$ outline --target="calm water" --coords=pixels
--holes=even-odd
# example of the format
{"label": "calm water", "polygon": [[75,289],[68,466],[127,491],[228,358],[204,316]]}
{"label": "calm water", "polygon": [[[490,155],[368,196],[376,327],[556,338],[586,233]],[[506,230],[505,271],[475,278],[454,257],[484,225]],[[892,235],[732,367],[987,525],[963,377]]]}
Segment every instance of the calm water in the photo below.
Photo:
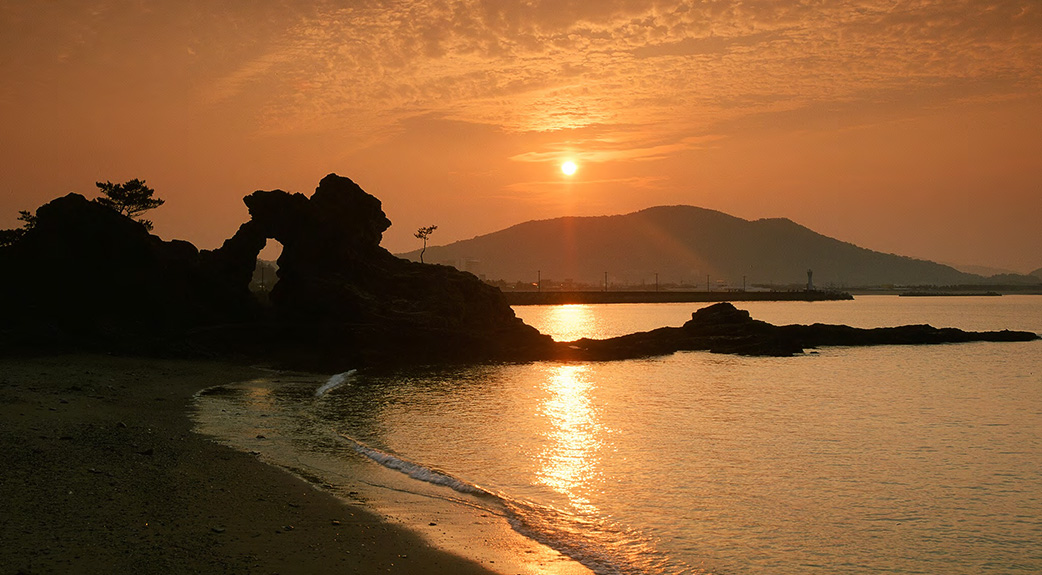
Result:
{"label": "calm water", "polygon": [[[446,485],[443,500],[488,510],[509,519],[516,530],[578,559],[599,573],[801,574],[806,573],[1042,573],[1042,342],[1005,344],[982,343],[921,347],[827,348],[795,358],[746,358],[691,352],[653,359],[597,363],[531,363],[370,377],[344,376],[345,383],[315,397],[324,380],[296,378],[248,395],[202,398],[232,414],[264,411],[267,426],[292,437],[295,461],[311,461],[311,471],[336,467],[313,462],[351,451],[412,474],[396,490],[427,489],[432,482]],[[771,323],[843,323],[865,327],[919,323],[974,329],[1023,329],[1042,333],[1042,296],[907,298],[876,296],[845,302],[737,304]],[[559,340],[609,336],[683,323],[698,304],[519,307],[518,316]]]}

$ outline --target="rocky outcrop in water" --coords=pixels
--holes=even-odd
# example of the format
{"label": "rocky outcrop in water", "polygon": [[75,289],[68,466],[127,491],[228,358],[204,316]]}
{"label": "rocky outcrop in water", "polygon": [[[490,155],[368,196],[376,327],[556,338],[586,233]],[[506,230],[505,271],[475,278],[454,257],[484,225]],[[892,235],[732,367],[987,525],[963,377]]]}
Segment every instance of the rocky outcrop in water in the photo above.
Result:
{"label": "rocky outcrop in water", "polygon": [[829,346],[916,345],[982,341],[1003,342],[1019,342],[1036,340],[1040,337],[1035,333],[1008,330],[981,332],[965,331],[953,328],[937,328],[927,325],[909,325],[896,327],[865,329],[841,325],[795,325],[777,326],[763,321],[752,319],[748,311],[736,309],[733,304],[724,302],[712,305],[694,312],[691,319],[679,328],[667,327],[605,340],[583,340],[556,344],[555,356],[562,359],[620,359],[667,354],[679,351],[698,351],[755,356],[789,356],[802,353],[809,348]]}

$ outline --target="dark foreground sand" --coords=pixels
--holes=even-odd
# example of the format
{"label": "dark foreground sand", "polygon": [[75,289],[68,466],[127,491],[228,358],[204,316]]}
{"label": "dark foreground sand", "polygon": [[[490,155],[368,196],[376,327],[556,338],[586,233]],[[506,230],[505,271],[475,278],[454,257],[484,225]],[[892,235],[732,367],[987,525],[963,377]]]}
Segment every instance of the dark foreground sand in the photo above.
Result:
{"label": "dark foreground sand", "polygon": [[474,562],[435,549],[417,535],[384,521],[364,508],[349,505],[291,475],[192,432],[186,409],[194,393],[207,386],[254,378],[257,372],[247,367],[216,363],[74,355],[0,360],[0,573],[160,573],[363,573],[482,574],[493,573]]}

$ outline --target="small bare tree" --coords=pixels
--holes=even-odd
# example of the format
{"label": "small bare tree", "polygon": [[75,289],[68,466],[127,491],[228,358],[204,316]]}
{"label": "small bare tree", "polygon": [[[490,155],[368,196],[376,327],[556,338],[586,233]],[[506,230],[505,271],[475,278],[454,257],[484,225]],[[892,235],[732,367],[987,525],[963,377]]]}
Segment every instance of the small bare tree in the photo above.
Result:
{"label": "small bare tree", "polygon": [[420,254],[420,260],[423,264],[423,257],[425,250],[427,246],[427,241],[430,235],[437,229],[437,225],[428,226],[419,228],[415,234],[414,233],[415,237],[423,241],[423,248]]}

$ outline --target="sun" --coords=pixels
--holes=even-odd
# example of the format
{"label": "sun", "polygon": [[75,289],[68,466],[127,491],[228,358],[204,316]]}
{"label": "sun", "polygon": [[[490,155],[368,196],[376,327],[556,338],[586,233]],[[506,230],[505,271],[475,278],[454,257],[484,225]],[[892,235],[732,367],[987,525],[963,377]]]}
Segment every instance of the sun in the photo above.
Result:
{"label": "sun", "polygon": [[572,161],[565,161],[561,166],[561,171],[566,175],[571,175],[575,174],[578,168],[577,164]]}

